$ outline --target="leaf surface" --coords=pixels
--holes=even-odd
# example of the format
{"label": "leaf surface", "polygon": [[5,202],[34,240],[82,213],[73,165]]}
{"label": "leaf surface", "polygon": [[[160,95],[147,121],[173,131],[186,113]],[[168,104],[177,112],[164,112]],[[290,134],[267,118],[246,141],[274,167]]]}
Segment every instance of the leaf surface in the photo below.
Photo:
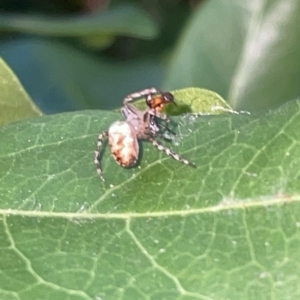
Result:
{"label": "leaf surface", "polygon": [[49,296],[54,299],[268,299],[299,299],[299,265],[300,215],[299,210],[300,130],[300,99],[263,115],[230,114],[222,115],[188,115],[173,118],[178,122],[179,146],[171,145],[172,149],[197,164],[197,170],[181,164],[153,148],[151,144],[143,142],[139,166],[129,170],[116,165],[107,148],[103,155],[102,162],[106,183],[102,182],[96,173],[93,158],[98,133],[120,118],[120,113],[96,111],[88,111],[41,117],[5,126],[0,131],[0,299],[42,299]]}
{"label": "leaf surface", "polygon": [[[197,113],[213,115],[231,112],[229,113],[236,113],[224,99],[216,93],[205,89],[193,88],[189,88],[185,89],[172,91],[174,98],[175,104],[167,105],[164,109],[165,112],[170,115],[178,115],[190,112]],[[142,110],[148,109],[143,96],[141,99],[134,102],[135,106]]]}
{"label": "leaf surface", "polygon": [[18,120],[34,116],[42,115],[40,111],[34,104],[15,75],[0,57],[0,91],[1,89],[0,98],[0,125],[2,125]]}

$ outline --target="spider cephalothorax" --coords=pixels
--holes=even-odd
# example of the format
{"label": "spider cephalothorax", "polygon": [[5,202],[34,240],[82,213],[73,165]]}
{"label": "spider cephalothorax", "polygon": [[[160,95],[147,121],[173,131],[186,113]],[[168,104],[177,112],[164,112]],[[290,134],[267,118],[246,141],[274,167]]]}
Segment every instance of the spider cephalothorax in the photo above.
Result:
{"label": "spider cephalothorax", "polygon": [[[124,167],[130,167],[135,165],[138,159],[139,153],[138,139],[144,139],[149,141],[157,148],[177,160],[185,164],[195,167],[195,165],[182,157],[168,148],[159,143],[156,138],[160,136],[162,129],[169,131],[168,125],[170,120],[166,115],[161,112],[164,106],[174,102],[174,98],[172,94],[168,92],[161,92],[154,88],[150,88],[129,95],[124,99],[121,111],[126,121],[117,121],[112,124],[109,129],[102,132],[98,137],[97,149],[95,153],[94,161],[96,165],[98,174],[104,182],[103,175],[99,159],[102,145],[105,137],[108,137],[109,143],[113,156],[117,163]],[[146,97],[146,103],[148,107],[145,111],[141,111],[130,102],[142,97]],[[159,119],[163,121],[167,124],[165,126],[159,123]]]}

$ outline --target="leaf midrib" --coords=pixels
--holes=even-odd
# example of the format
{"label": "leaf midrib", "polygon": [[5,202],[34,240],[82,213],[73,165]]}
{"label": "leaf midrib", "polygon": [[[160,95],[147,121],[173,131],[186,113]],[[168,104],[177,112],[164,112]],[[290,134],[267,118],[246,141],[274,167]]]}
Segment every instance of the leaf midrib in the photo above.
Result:
{"label": "leaf midrib", "polygon": [[273,198],[270,196],[261,196],[255,200],[251,199],[234,200],[225,198],[218,205],[200,208],[196,208],[187,210],[161,211],[145,212],[110,213],[105,213],[69,212],[56,212],[36,211],[28,210],[6,209],[0,209],[0,216],[16,216],[42,218],[59,218],[83,220],[88,219],[122,219],[126,220],[134,218],[164,217],[177,216],[181,216],[181,217],[206,213],[213,213],[223,211],[242,210],[248,208],[264,207],[277,205],[281,205],[289,203],[300,202],[300,195],[295,195],[291,196],[287,195],[278,195],[278,197]]}

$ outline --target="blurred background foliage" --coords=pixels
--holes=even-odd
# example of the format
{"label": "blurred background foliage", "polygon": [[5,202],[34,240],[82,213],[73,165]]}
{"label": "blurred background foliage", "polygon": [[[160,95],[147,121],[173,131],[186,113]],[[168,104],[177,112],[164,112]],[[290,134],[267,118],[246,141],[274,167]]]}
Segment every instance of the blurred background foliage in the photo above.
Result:
{"label": "blurred background foliage", "polygon": [[233,1],[213,0],[157,0],[151,1],[123,0],[0,0],[0,54],[17,75],[32,99],[45,114],[84,109],[113,109],[120,106],[125,95],[131,92],[152,86],[169,90],[191,87],[205,88],[217,92],[237,110],[262,111],[281,104],[298,97],[300,93],[300,0],[237,0]]}

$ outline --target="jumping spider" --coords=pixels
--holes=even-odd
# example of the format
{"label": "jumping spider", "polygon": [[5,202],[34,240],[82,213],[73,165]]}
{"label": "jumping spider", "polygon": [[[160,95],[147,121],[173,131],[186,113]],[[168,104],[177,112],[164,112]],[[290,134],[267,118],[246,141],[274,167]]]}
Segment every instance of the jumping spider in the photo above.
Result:
{"label": "jumping spider", "polygon": [[[95,152],[94,161],[100,178],[104,181],[103,174],[100,163],[100,154],[102,145],[105,137],[108,137],[109,143],[113,156],[117,163],[123,167],[130,167],[135,165],[138,159],[139,153],[138,139],[142,139],[150,141],[157,149],[164,152],[176,160],[190,166],[195,167],[195,165],[170,149],[165,147],[156,140],[157,137],[162,137],[163,129],[168,132],[172,132],[169,128],[170,119],[162,112],[163,107],[170,103],[175,103],[173,95],[168,92],[161,92],[155,88],[151,88],[130,94],[124,99],[121,111],[126,121],[117,121],[112,124],[109,129],[104,131],[98,136],[97,149]],[[146,103],[148,107],[145,111],[141,111],[130,102],[142,97],[146,97]]]}

